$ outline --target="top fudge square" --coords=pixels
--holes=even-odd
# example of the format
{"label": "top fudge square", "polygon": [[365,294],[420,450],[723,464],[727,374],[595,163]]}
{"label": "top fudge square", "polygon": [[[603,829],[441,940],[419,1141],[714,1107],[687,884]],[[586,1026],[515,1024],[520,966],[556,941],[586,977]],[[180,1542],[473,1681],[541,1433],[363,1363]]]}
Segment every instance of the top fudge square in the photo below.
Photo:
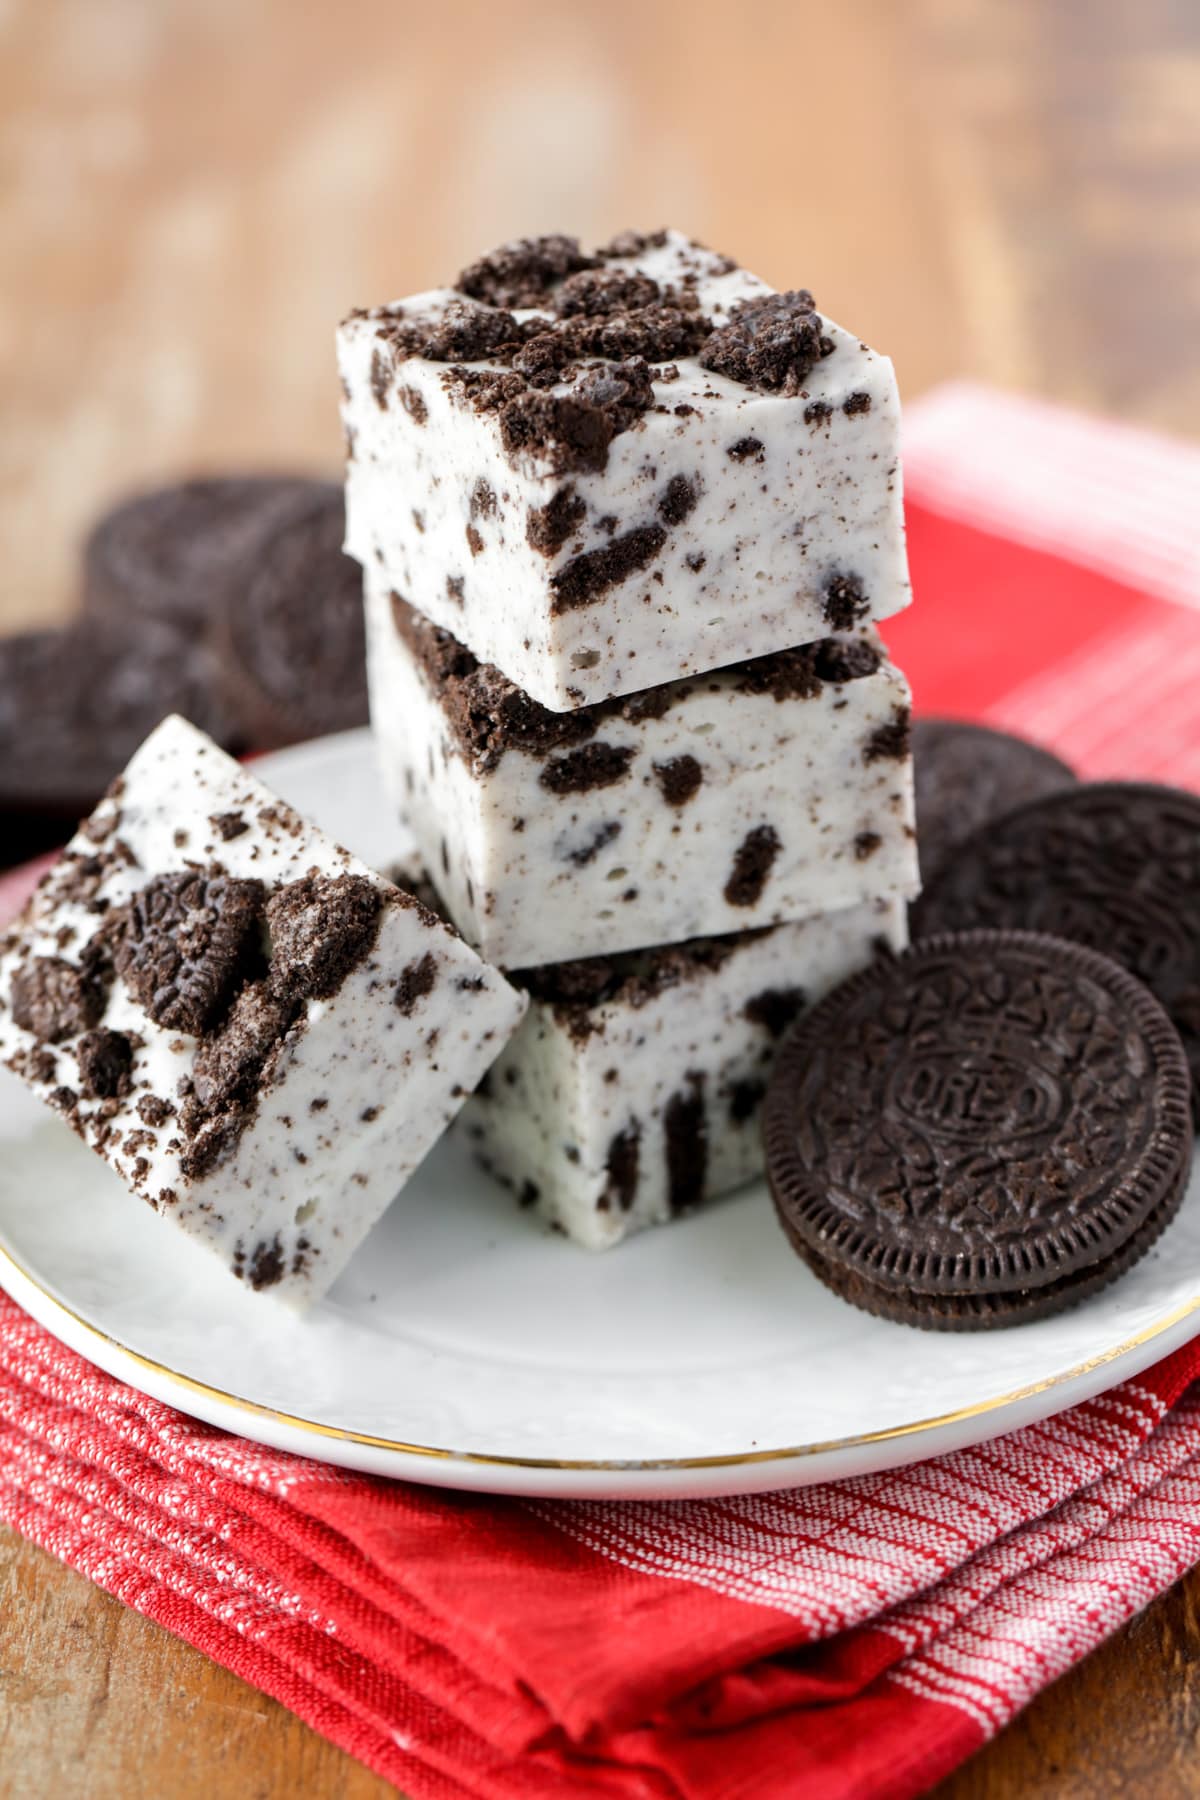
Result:
{"label": "top fudge square", "polygon": [[455,286],[349,316],[338,335],[347,446],[347,550],[406,600],[550,710],[565,711],[808,642],[899,611],[910,601],[901,504],[898,396],[892,363],[817,311],[808,292],[777,293],[733,262],[673,231],[622,235],[592,255],[560,235],[511,243],[461,273]]}

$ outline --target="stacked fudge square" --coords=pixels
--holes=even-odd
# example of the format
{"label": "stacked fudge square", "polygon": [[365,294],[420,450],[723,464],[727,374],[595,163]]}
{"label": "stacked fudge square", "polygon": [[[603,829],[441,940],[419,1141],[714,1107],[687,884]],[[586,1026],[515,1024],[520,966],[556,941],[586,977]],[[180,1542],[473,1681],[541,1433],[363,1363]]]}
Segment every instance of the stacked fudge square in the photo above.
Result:
{"label": "stacked fudge square", "polygon": [[527,1017],[461,1116],[483,1162],[577,1241],[597,1248],[748,1180],[762,1168],[757,1111],[779,1038],[798,1011],[880,952],[903,944],[907,900],[918,888],[906,689],[874,626],[910,600],[901,507],[896,383],[890,362],[818,312],[807,292],[777,293],[732,262],[671,231],[622,235],[592,255],[560,236],[511,243],[464,271],[454,286],[350,316],[339,335],[347,448],[347,550],[364,565],[372,723],[391,796],[414,834],[441,907],[469,942],[531,997]]}

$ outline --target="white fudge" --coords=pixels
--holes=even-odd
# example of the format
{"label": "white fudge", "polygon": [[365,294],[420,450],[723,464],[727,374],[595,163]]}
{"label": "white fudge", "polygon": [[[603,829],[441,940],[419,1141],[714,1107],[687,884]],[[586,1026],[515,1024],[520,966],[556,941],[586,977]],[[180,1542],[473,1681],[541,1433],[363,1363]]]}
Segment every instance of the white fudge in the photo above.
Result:
{"label": "white fudge", "polygon": [[347,551],[543,705],[562,711],[773,652],[902,609],[910,600],[901,503],[898,394],[891,362],[815,311],[807,294],[777,295],[756,277],[673,231],[621,239],[590,257],[570,238],[523,240],[463,272],[458,285],[350,316],[338,336],[347,442]]}
{"label": "white fudge", "polygon": [[183,720],[170,717],[146,741],[0,944],[0,1054],[158,1213],[219,1256],[245,1282],[303,1304],[327,1289],[516,1028],[527,1002],[434,915],[333,844]]}
{"label": "white fudge", "polygon": [[547,712],[371,578],[368,583],[368,645],[373,724],[386,782],[440,888],[450,917],[480,953],[505,968],[666,943],[830,912],[878,896],[916,894],[918,877],[908,736],[909,689],[874,637],[840,637],[567,715]]}
{"label": "white fudge", "polygon": [[455,1126],[466,1133],[480,1161],[542,1215],[586,1248],[605,1249],[643,1227],[667,1221],[685,1207],[732,1190],[762,1172],[759,1106],[780,1039],[796,1014],[882,951],[901,949],[907,940],[904,903],[889,899],[762,932],[535,970],[518,977],[533,994],[529,1015]]}

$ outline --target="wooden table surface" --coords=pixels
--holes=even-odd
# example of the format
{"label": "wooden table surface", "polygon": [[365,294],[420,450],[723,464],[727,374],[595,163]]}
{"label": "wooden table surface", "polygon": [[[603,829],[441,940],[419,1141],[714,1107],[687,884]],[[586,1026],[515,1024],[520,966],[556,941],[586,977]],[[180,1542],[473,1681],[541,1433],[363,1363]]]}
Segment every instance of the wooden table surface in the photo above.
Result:
{"label": "wooden table surface", "polygon": [[[826,308],[895,356],[906,396],[961,372],[1193,435],[1200,412],[1200,14],[1190,0],[744,0],[507,0],[341,0],[337,6],[297,6],[286,0],[8,0],[0,11],[0,626],[60,617],[73,605],[76,539],[96,509],[121,488],[183,469],[268,463],[336,467],[339,454],[330,331],[346,309],[432,284],[488,244],[515,233],[565,227],[595,240],[627,224],[680,223],[782,286],[808,284]],[[278,1795],[367,1800],[391,1790],[269,1701],[27,1545],[0,1535],[0,1796],[246,1800]],[[943,1800],[1200,1794],[1200,1576],[1193,1576],[1055,1686],[941,1791]]]}

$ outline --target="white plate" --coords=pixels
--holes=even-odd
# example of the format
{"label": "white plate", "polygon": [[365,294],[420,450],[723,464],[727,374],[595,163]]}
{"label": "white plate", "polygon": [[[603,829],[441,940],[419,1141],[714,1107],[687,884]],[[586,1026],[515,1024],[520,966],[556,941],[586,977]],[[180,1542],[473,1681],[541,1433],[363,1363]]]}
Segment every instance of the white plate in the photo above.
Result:
{"label": "white plate", "polygon": [[[239,1287],[217,1263],[130,1198],[114,1175],[0,1071],[0,1276],[14,1297],[57,1336],[117,1376],[210,1422],[289,1451],[411,1480],[502,1492],[638,1498],[756,1491],[893,1466],[994,1436],[1087,1397],[1165,1356],[1200,1325],[1200,1180],[1156,1249],[1116,1285],[1064,1317],[989,1334],[931,1335],[868,1318],[824,1291],[786,1248],[762,1186],[598,1257],[547,1233],[473,1166],[453,1137],[440,1146],[322,1304],[303,1319]],[[353,733],[263,760],[258,773],[368,861],[383,867],[405,848],[378,788],[367,734]]]}

